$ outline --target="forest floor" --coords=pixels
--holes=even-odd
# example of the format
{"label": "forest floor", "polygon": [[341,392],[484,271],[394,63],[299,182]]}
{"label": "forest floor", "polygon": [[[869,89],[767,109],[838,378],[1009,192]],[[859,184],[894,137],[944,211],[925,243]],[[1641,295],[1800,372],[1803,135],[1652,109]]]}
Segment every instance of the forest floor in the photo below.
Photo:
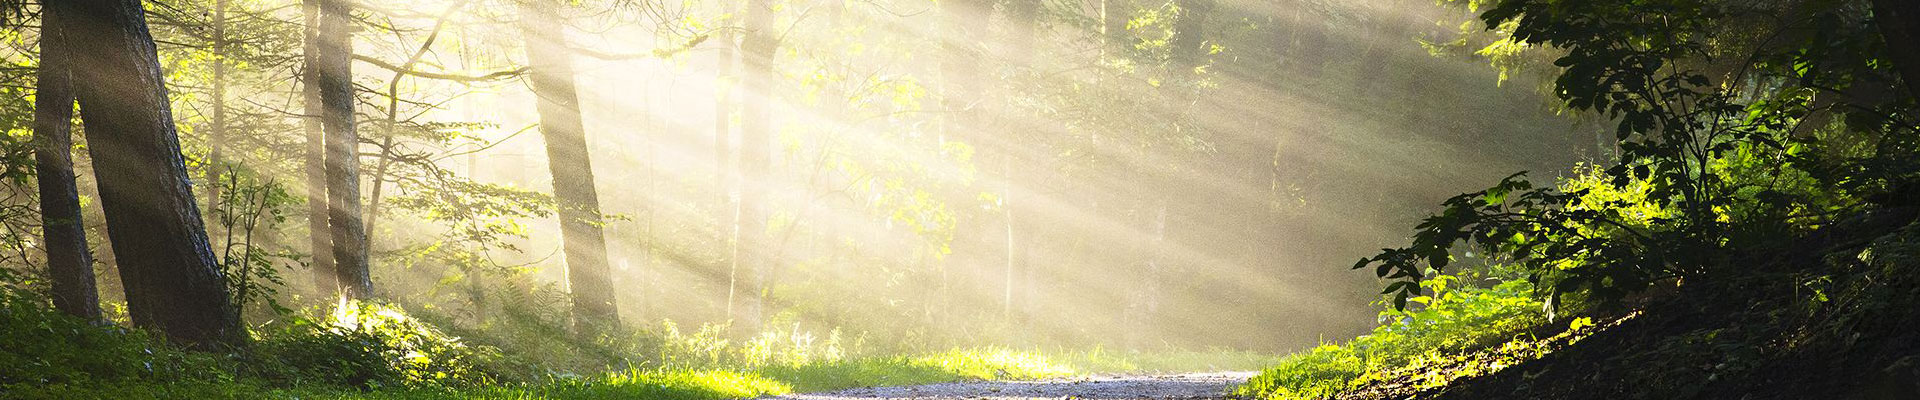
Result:
{"label": "forest floor", "polygon": [[1253,376],[1254,372],[1216,372],[1170,375],[1093,375],[1026,381],[973,381],[904,386],[870,387],[820,393],[798,394],[772,397],[768,399],[795,400],[933,399],[1024,399],[1037,398],[1062,399],[1225,399],[1229,389],[1242,383]]}

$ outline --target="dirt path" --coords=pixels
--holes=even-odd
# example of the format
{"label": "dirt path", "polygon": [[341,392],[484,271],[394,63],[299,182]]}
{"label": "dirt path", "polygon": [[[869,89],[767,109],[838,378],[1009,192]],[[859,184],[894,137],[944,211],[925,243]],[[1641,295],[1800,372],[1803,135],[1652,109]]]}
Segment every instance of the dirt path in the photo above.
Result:
{"label": "dirt path", "polygon": [[1175,375],[1097,375],[1034,381],[962,382],[912,386],[863,388],[824,393],[799,394],[775,397],[771,399],[798,400],[928,399],[1135,399],[1223,399],[1227,390],[1251,377],[1252,372],[1225,372]]}

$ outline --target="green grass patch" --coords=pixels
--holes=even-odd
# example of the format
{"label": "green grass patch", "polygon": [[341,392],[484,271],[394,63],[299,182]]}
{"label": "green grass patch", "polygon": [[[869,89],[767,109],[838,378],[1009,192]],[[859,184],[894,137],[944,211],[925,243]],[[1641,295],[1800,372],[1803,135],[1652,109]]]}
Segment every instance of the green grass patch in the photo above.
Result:
{"label": "green grass patch", "polygon": [[[1381,317],[1389,321],[1366,335],[1341,344],[1328,344],[1286,357],[1234,391],[1239,396],[1279,400],[1328,398],[1376,382],[1411,380],[1442,383],[1455,377],[1456,373],[1497,369],[1502,361],[1477,359],[1473,351],[1491,348],[1517,355],[1537,347],[1529,346],[1507,349],[1501,344],[1536,343],[1525,339],[1531,329],[1545,323],[1541,302],[1532,298],[1532,286],[1523,279],[1494,280],[1494,284],[1485,287],[1463,286],[1459,276],[1442,275],[1421,283],[1433,295],[1409,299],[1418,305],[1405,311],[1386,310]],[[1434,365],[1471,366],[1475,368],[1435,369]]]}

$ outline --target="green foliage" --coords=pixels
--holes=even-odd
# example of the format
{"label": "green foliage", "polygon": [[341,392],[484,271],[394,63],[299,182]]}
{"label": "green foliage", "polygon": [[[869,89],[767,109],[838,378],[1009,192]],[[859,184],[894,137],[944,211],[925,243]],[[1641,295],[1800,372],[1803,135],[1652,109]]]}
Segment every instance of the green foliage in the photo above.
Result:
{"label": "green foliage", "polygon": [[163,381],[224,378],[229,376],[216,354],[182,352],[140,331],[93,323],[53,310],[44,297],[25,291],[15,284],[32,284],[6,270],[0,268],[0,343],[5,343],[0,349],[0,394],[16,386],[75,384],[102,381],[137,380]]}
{"label": "green foliage", "polygon": [[371,303],[355,302],[339,306],[326,318],[318,321],[297,316],[288,316],[290,321],[265,332],[254,350],[252,367],[261,375],[291,386],[321,385],[363,388],[476,385],[493,381],[487,367],[498,355],[490,348],[473,347],[407,315],[397,307]]}
{"label": "green foliage", "polygon": [[[1421,286],[1434,295],[1408,299],[1420,307],[1389,307],[1379,315],[1386,322],[1368,334],[1342,344],[1328,344],[1286,357],[1234,391],[1236,395],[1272,399],[1314,399],[1329,398],[1367,384],[1407,374],[1391,372],[1411,366],[1445,362],[1458,355],[1507,343],[1525,343],[1530,331],[1545,322],[1541,303],[1532,297],[1530,284],[1524,279],[1499,279],[1476,273],[1461,275],[1438,275],[1422,281]],[[1435,371],[1412,368],[1420,373]],[[1489,282],[1473,282],[1482,278]]]}
{"label": "green foliage", "polygon": [[[1595,113],[1614,122],[1621,157],[1616,164],[1567,185],[1537,188],[1516,174],[1489,189],[1447,199],[1444,211],[1420,224],[1411,244],[1359,261],[1355,269],[1375,266],[1399,308],[1420,294],[1420,280],[1447,268],[1459,243],[1518,261],[1551,302],[1571,293],[1608,305],[1664,279],[1699,280],[1740,273],[1730,255],[1776,245],[1828,221],[1824,218],[1859,205],[1899,205],[1916,178],[1910,162],[1920,155],[1913,129],[1911,94],[1866,98],[1849,94],[1891,80],[1861,10],[1834,2],[1793,6],[1657,0],[1622,0],[1569,3],[1526,0],[1503,0],[1490,5],[1479,15],[1489,28],[1502,28],[1509,43],[1565,50],[1554,62],[1560,72],[1552,90],[1573,110]],[[1766,32],[1805,31],[1821,32],[1800,40],[1768,36]],[[1792,13],[1792,17],[1747,26],[1753,17]],[[1878,143],[1870,150],[1857,143]]]}

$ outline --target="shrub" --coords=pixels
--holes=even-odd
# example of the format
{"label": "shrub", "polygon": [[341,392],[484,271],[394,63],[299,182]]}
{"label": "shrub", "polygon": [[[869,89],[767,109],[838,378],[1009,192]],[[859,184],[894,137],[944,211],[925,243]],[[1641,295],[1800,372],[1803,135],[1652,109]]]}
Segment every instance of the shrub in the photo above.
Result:
{"label": "shrub", "polygon": [[146,379],[159,380],[212,379],[229,377],[216,355],[180,351],[143,332],[89,321],[62,313],[52,308],[44,296],[27,290],[33,283],[0,268],[0,280],[13,283],[0,283],[0,344],[0,386],[30,384],[55,384],[110,380]]}
{"label": "shrub", "polygon": [[[1421,286],[1434,295],[1408,299],[1418,306],[1404,308],[1388,307],[1380,314],[1385,323],[1366,335],[1340,345],[1324,345],[1285,358],[1234,391],[1237,395],[1270,399],[1326,399],[1371,381],[1386,378],[1374,372],[1395,370],[1407,365],[1438,363],[1456,354],[1500,344],[1527,334],[1528,330],[1545,323],[1541,302],[1531,296],[1532,286],[1525,279],[1504,279],[1477,274],[1439,275],[1422,281]],[[1492,284],[1485,286],[1468,285],[1470,279],[1491,279]]]}
{"label": "shrub", "polygon": [[471,346],[407,315],[398,307],[364,302],[340,304],[326,319],[318,320],[295,316],[287,323],[265,332],[254,350],[256,373],[287,385],[337,385],[371,389],[396,386],[457,386],[483,384],[493,381],[489,366],[499,357],[492,349]]}

